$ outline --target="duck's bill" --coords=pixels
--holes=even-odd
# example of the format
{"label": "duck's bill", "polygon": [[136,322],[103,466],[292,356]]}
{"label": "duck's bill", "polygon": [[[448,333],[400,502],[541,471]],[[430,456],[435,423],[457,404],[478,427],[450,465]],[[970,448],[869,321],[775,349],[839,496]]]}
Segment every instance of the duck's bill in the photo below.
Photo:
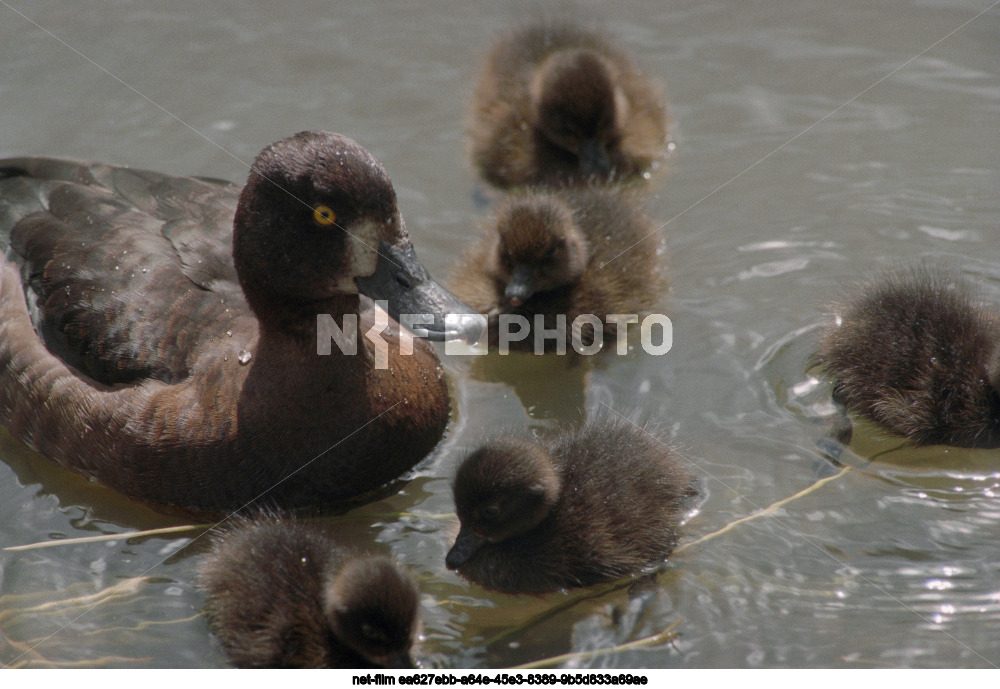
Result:
{"label": "duck's bill", "polygon": [[411,242],[399,247],[380,242],[378,259],[375,272],[370,276],[355,278],[360,293],[374,300],[385,300],[388,313],[416,336],[438,341],[449,340],[463,340],[472,344],[479,340],[486,326],[486,318],[458,299],[436,282],[418,259]]}
{"label": "duck's bill", "polygon": [[587,176],[607,177],[612,172],[612,164],[604,143],[595,137],[581,142],[578,154],[579,158],[580,170]]}
{"label": "duck's bill", "polygon": [[535,289],[533,272],[530,267],[523,264],[517,264],[514,268],[512,275],[506,286],[504,295],[506,300],[513,306],[516,307],[521,305],[533,296]]}
{"label": "duck's bill", "polygon": [[455,542],[449,551],[446,556],[446,566],[452,570],[456,570],[466,563],[486,542],[485,538],[476,534],[467,528],[461,528]]}

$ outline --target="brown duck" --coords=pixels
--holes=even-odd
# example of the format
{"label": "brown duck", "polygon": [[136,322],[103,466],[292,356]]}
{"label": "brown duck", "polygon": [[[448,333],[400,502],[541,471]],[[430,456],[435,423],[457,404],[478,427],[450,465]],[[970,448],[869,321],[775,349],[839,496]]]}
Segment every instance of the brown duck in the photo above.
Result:
{"label": "brown duck", "polygon": [[830,322],[824,329],[812,363],[822,367],[822,376],[834,383],[834,398],[851,410],[920,445],[942,444],[966,447],[1000,447],[1000,312],[983,305],[981,297],[962,278],[926,268],[892,272],[856,289],[854,294],[836,308]]}
{"label": "brown duck", "polygon": [[211,629],[234,666],[250,668],[321,668],[414,667],[409,653],[419,629],[419,592],[411,575],[393,560],[385,557],[350,555],[339,548],[330,538],[314,528],[293,521],[269,517],[241,521],[217,536],[212,551],[201,559],[198,580],[208,597],[205,609]]}
{"label": "brown duck", "polygon": [[661,564],[677,544],[677,531],[688,498],[694,494],[690,475],[676,451],[646,430],[619,418],[588,422],[584,427],[538,441],[501,439],[485,443],[461,464],[452,487],[461,528],[456,541],[447,555],[446,565],[471,581],[502,592],[538,594],[563,588],[584,586],[638,572]]}
{"label": "brown duck", "polygon": [[625,180],[648,174],[662,163],[667,151],[667,116],[659,87],[637,69],[630,57],[603,35],[568,23],[545,22],[516,29],[497,42],[485,57],[475,89],[468,126],[473,161],[486,181],[500,188],[584,179],[607,181]]}
{"label": "brown duck", "polygon": [[[255,160],[246,186],[64,159],[24,158],[0,160],[0,241],[7,254],[0,268],[0,417],[12,434],[61,464],[140,500],[206,512],[231,510],[256,499],[290,508],[329,503],[362,494],[398,477],[434,449],[449,419],[448,393],[435,352],[424,340],[415,341],[413,356],[399,353],[401,327],[368,299],[386,299],[391,313],[436,313],[440,318],[428,328],[445,337],[443,313],[471,311],[435,284],[415,256],[384,167],[354,141],[335,133],[303,132],[268,146]],[[346,333],[357,319],[356,355],[324,338],[332,353],[321,355],[320,315],[329,315]],[[383,323],[386,357],[363,333]]]}
{"label": "brown duck", "polygon": [[[580,315],[593,315],[602,323],[604,338],[613,338],[617,326],[607,320],[608,314],[638,314],[654,309],[666,294],[662,234],[639,209],[628,193],[603,187],[585,186],[546,190],[521,190],[507,196],[496,212],[495,221],[480,241],[465,253],[448,281],[453,292],[477,310],[490,316],[489,337],[494,345],[500,331],[500,315],[513,314],[526,318],[533,330],[528,336],[509,345],[521,349],[535,349],[535,316],[541,315],[545,329],[556,329],[560,316],[565,316],[565,346],[573,346],[573,324]],[[584,347],[594,341],[594,326],[581,321],[577,338]],[[555,339],[544,339],[545,350],[552,351],[561,345]]]}

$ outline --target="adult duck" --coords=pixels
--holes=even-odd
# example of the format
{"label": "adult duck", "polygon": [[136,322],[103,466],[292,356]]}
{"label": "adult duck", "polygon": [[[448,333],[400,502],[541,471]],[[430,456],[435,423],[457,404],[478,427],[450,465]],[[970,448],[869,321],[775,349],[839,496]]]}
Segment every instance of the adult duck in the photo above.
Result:
{"label": "adult duck", "polygon": [[369,299],[386,299],[391,313],[437,314],[427,328],[439,338],[464,335],[465,320],[446,334],[443,314],[472,311],[433,282],[414,254],[390,180],[380,163],[357,143],[336,133],[302,132],[266,147],[254,161],[246,186],[64,159],[20,158],[0,161],[0,240],[7,254],[0,270],[0,417],[11,433],[56,462],[143,501],[205,512],[230,511],[256,499],[291,509],[335,502],[375,489],[402,474],[429,453],[442,436],[449,417],[449,397],[433,346],[421,339],[415,341]]}

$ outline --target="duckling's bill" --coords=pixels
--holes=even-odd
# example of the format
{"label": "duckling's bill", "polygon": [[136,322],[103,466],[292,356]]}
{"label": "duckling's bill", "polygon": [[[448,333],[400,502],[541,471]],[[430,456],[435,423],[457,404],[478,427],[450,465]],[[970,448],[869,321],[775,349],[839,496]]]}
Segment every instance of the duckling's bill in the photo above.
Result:
{"label": "duckling's bill", "polygon": [[470,528],[461,528],[454,544],[447,554],[446,559],[446,566],[452,570],[456,570],[471,558],[486,542],[486,538],[475,534]]}

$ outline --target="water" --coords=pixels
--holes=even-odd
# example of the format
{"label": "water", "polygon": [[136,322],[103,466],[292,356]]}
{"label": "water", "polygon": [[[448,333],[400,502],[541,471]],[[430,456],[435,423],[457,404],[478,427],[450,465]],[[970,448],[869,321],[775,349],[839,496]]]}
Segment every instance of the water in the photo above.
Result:
{"label": "water", "polygon": [[[999,301],[1000,14],[995,8],[963,26],[990,4],[985,0],[878,3],[797,2],[558,3],[603,25],[667,86],[677,142],[670,175],[653,186],[648,209],[665,224],[675,346],[666,356],[607,358],[587,374],[550,358],[446,362],[454,397],[455,416],[445,442],[401,492],[337,519],[344,540],[398,556],[421,580],[426,632],[420,661],[435,667],[502,666],[628,642],[678,623],[676,642],[574,662],[596,667],[992,667],[1000,663],[999,453],[905,448],[868,425],[859,428],[838,472],[819,446],[829,427],[829,387],[809,377],[805,365],[823,306],[845,286],[885,265],[929,260],[961,270]],[[387,7],[370,3],[215,3],[203,6],[98,1],[83,13],[55,0],[13,4],[0,8],[0,51],[6,71],[0,86],[0,154],[62,155],[242,181],[248,161],[263,145],[302,128],[346,132],[384,161],[422,260],[441,278],[484,216],[464,154],[462,126],[476,56],[490,36],[535,10],[527,3],[416,2]],[[686,544],[813,486],[813,491],[677,553],[656,583],[532,598],[489,594],[444,570],[444,555],[455,532],[449,480],[466,449],[497,428],[543,427],[603,404],[655,418],[681,445],[701,478],[702,501],[683,532]],[[37,666],[214,667],[226,664],[198,613],[203,600],[192,584],[198,546],[184,533],[0,554],[0,662]],[[54,466],[3,434],[0,448],[0,544],[7,546],[178,524]]]}

